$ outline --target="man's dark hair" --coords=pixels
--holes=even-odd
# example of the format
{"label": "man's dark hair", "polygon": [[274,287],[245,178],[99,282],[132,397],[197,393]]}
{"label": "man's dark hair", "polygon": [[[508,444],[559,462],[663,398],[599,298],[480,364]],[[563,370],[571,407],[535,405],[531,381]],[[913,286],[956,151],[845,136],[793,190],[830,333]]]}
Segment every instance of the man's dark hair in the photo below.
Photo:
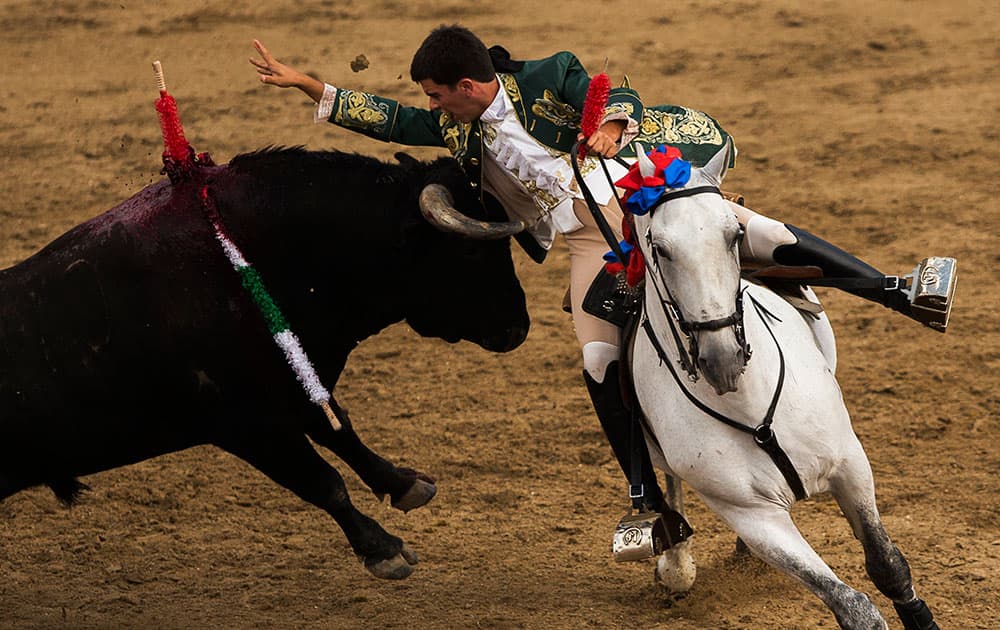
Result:
{"label": "man's dark hair", "polygon": [[468,29],[456,24],[449,26],[442,25],[432,31],[425,39],[414,55],[410,69],[411,79],[415,82],[429,79],[438,84],[453,86],[465,77],[481,82],[490,82],[496,75],[488,50],[481,40]]}

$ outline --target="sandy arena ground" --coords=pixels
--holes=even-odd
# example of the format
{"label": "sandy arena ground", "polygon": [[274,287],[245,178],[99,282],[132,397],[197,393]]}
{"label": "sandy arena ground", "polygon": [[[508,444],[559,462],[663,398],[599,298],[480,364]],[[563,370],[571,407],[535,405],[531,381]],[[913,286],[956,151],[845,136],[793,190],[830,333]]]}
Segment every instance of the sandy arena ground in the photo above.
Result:
{"label": "sandy arena ground", "polygon": [[[2,0],[0,18],[0,268],[16,264],[68,229],[159,180],[161,146],[150,62],[161,59],[191,143],[220,161],[271,144],[334,148],[389,158],[396,149],[327,125],[313,125],[307,98],[260,85],[247,61],[257,36],[280,58],[336,84],[378,92],[419,106],[425,99],[407,77],[411,53],[432,26],[459,21],[521,58],[537,58],[568,47],[597,73],[607,56],[613,81],[626,72],[647,101],[683,104],[712,113],[733,133],[742,153],[726,187],[743,192],[752,207],[828,238],[888,272],[907,272],[925,255],[951,255],[960,260],[961,282],[950,331],[944,336],[843,292],[820,290],[839,337],[839,382],[871,461],[886,527],[909,560],[918,588],[945,629],[996,628],[1000,617],[1000,481],[1000,373],[998,151],[1000,108],[1000,8],[991,0],[898,0],[631,2],[318,1],[182,0]],[[379,582],[358,565],[335,523],[241,462],[210,447],[197,448],[84,479],[94,488],[73,510],[62,509],[47,489],[31,489],[0,503],[0,628],[306,628],[831,628],[837,625],[825,606],[803,588],[756,560],[733,556],[733,535],[692,494],[687,498],[699,564],[699,578],[687,598],[672,600],[653,587],[651,563],[615,564],[610,553],[610,532],[625,508],[622,482],[587,400],[570,320],[560,309],[569,263],[561,241],[543,267],[516,253],[534,324],[526,344],[506,356],[419,338],[402,324],[367,342],[353,355],[337,391],[363,437],[379,453],[437,476],[440,495],[426,508],[404,515],[379,502],[347,475],[356,505],[412,544],[423,560],[414,575],[402,582]],[[794,515],[805,535],[838,574],[870,595],[889,617],[893,610],[865,576],[862,552],[831,499],[820,495],[795,506]],[[361,53],[371,68],[355,75],[348,66]],[[441,152],[421,148],[411,153],[429,159]]]}

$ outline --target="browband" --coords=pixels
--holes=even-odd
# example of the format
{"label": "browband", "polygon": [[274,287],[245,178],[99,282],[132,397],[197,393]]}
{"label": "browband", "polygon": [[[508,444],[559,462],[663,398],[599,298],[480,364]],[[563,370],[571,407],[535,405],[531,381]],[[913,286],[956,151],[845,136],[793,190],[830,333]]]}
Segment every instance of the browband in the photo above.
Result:
{"label": "browband", "polygon": [[677,190],[666,192],[659,198],[659,203],[664,203],[664,202],[679,198],[692,196],[704,193],[712,193],[720,195],[722,194],[719,188],[714,186],[700,186],[692,188]]}

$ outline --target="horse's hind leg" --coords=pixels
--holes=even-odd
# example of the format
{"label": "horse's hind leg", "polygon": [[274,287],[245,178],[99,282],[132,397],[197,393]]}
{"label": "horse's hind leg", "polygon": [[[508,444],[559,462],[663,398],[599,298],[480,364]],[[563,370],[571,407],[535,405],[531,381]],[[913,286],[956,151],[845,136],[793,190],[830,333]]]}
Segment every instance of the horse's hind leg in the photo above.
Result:
{"label": "horse's hind leg", "polygon": [[863,453],[846,463],[831,481],[831,491],[850,523],[855,534],[864,548],[867,573],[879,591],[891,600],[906,630],[934,630],[938,628],[928,607],[915,593],[908,564],[904,557],[888,536],[883,526],[876,506],[873,481],[870,467]]}
{"label": "horse's hind leg", "polygon": [[798,580],[824,602],[833,612],[839,625],[843,628],[854,630],[887,630],[888,625],[868,596],[852,588],[840,580],[811,547],[795,526],[787,510],[777,506],[749,508],[735,508],[730,504],[714,501],[706,497],[706,504],[732,527],[754,555]]}

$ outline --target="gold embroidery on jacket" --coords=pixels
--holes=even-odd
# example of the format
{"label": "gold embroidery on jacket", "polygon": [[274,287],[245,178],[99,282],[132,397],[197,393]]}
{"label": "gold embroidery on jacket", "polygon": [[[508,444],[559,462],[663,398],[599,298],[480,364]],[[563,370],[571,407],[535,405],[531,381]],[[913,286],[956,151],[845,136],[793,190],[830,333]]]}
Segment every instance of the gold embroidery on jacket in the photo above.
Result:
{"label": "gold embroidery on jacket", "polygon": [[439,119],[439,125],[441,128],[442,137],[449,152],[456,157],[461,157],[466,153],[467,149],[468,134],[471,126],[469,123],[461,123],[453,119],[450,114],[445,113],[441,113]]}
{"label": "gold embroidery on jacket", "polygon": [[640,140],[651,143],[710,144],[722,144],[722,136],[718,126],[704,113],[686,108],[677,113],[670,113],[646,108],[643,112],[643,117],[640,127]]}
{"label": "gold embroidery on jacket", "polygon": [[498,134],[497,130],[496,125],[487,123],[481,123],[483,134],[483,138],[487,145],[492,145],[496,139]]}
{"label": "gold embroidery on jacket", "polygon": [[613,115],[623,113],[629,117],[633,117],[634,111],[634,103],[614,103],[607,106],[604,110],[603,115],[605,120]]}
{"label": "gold embroidery on jacket", "polygon": [[388,112],[390,107],[388,103],[379,102],[370,94],[353,90],[341,89],[342,95],[335,117],[336,122],[344,125],[366,129],[377,129],[385,125],[389,119]]}
{"label": "gold embroidery on jacket", "polygon": [[539,187],[535,181],[530,180],[520,180],[533,199],[540,212],[539,215],[544,216],[557,206],[562,201],[558,197]]}
{"label": "gold embroidery on jacket", "polygon": [[545,88],[542,98],[536,99],[531,109],[534,114],[539,117],[547,120],[558,126],[579,127],[581,116],[571,105],[558,101],[551,90]]}
{"label": "gold embroidery on jacket", "polygon": [[497,75],[507,94],[513,103],[518,103],[521,99],[520,91],[515,79],[512,75],[503,73]]}

